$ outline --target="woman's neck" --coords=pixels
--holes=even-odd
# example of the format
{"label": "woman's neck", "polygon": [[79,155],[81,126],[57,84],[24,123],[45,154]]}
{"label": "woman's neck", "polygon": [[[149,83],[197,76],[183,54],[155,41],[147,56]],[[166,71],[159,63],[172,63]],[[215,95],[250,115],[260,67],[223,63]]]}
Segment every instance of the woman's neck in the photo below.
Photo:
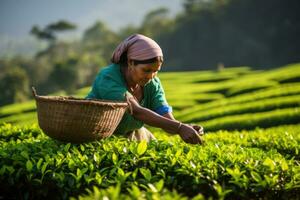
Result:
{"label": "woman's neck", "polygon": [[138,86],[138,84],[133,81],[135,80],[133,80],[131,75],[130,74],[128,67],[123,67],[125,68],[122,68],[125,80],[128,88],[133,90],[137,88]]}

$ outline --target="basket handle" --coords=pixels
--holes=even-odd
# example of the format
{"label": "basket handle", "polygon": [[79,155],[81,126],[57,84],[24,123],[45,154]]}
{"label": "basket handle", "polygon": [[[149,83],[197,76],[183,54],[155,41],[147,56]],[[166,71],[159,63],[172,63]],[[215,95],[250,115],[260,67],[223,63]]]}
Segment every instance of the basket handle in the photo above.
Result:
{"label": "basket handle", "polygon": [[37,99],[37,95],[38,96],[34,87],[32,85],[31,90],[32,88],[32,93],[35,99],[36,97]]}

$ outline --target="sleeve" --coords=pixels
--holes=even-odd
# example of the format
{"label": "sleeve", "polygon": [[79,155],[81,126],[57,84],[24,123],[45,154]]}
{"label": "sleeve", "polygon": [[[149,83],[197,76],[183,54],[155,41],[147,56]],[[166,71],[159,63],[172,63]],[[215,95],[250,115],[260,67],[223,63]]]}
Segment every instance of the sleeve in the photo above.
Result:
{"label": "sleeve", "polygon": [[153,84],[151,105],[151,110],[152,110],[161,115],[172,112],[172,107],[168,105],[163,88],[160,81],[158,77],[157,76],[154,80]]}
{"label": "sleeve", "polygon": [[163,115],[168,113],[172,113],[172,111],[173,111],[171,106],[167,105],[163,105],[159,107],[154,111],[160,115]]}

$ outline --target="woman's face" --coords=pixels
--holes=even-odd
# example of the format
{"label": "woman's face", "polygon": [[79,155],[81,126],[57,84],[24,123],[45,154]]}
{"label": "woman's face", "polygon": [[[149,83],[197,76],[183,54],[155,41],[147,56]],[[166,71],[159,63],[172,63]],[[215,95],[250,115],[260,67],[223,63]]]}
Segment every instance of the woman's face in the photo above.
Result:
{"label": "woman's face", "polygon": [[161,67],[162,62],[158,62],[147,64],[140,64],[134,65],[132,60],[132,62],[129,62],[129,71],[133,82],[141,86],[143,86],[150,82],[157,74]]}

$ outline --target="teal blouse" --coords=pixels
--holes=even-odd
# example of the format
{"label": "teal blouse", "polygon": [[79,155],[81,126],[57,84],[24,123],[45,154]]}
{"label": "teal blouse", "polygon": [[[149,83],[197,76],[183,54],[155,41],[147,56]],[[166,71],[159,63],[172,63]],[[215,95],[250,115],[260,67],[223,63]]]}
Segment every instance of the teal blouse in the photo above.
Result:
{"label": "teal blouse", "polygon": [[[88,99],[100,99],[122,101],[126,101],[125,94],[129,92],[127,89],[125,80],[121,73],[120,66],[119,64],[112,64],[102,69],[98,74],[96,78],[89,93],[86,97]],[[158,77],[155,77],[148,83],[144,86],[144,96],[140,103],[140,105],[153,111],[161,115],[172,112],[172,108],[168,104],[166,100],[164,91],[160,81]],[[120,123],[115,131],[115,134],[125,134],[131,131],[141,128],[144,124],[143,122],[136,119],[126,111]]]}

